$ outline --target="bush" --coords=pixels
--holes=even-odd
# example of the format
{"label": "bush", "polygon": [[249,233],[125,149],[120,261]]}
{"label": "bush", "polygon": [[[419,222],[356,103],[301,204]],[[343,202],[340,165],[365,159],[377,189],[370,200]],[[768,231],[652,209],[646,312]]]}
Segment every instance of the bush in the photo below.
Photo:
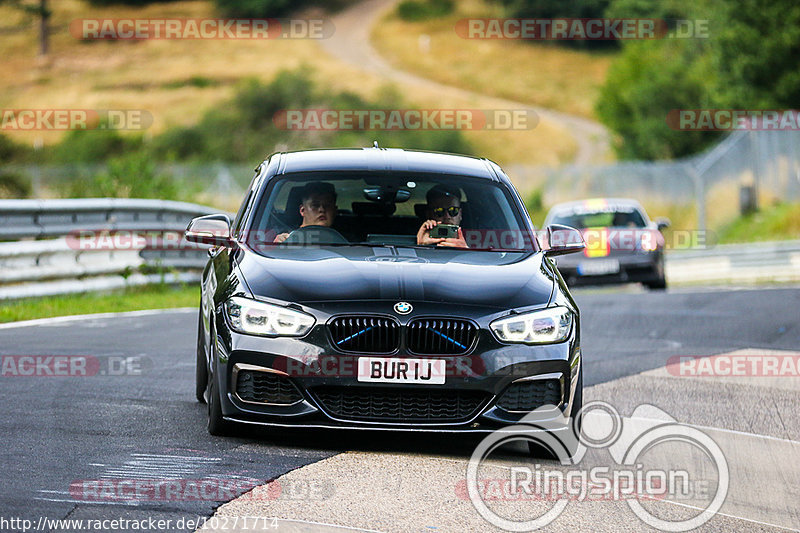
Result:
{"label": "bush", "polygon": [[155,165],[147,154],[143,152],[138,152],[110,159],[106,171],[97,174],[87,179],[77,178],[67,185],[66,196],[83,198],[98,197],[178,199],[180,191],[174,179],[169,176],[157,173]]}
{"label": "bush", "polygon": [[89,3],[94,6],[110,6],[117,5],[140,6],[145,6],[150,4],[159,3],[166,3],[176,1],[174,0],[89,0]]}
{"label": "bush", "polygon": [[45,156],[48,160],[59,163],[95,163],[105,161],[111,157],[118,156],[134,151],[142,146],[142,137],[123,137],[116,130],[102,129],[95,130],[73,130],[57,145],[51,148],[45,149]]}
{"label": "bush", "polygon": [[[553,19],[576,18],[600,18],[606,16],[606,10],[610,4],[610,0],[499,0],[505,7],[509,17],[520,18]],[[559,46],[572,48],[595,49],[605,49],[616,46],[616,41],[610,40],[562,40],[554,42]],[[531,42],[542,42],[540,41],[527,41]]]}
{"label": "bush", "polygon": [[32,193],[32,187],[30,178],[21,174],[8,172],[0,173],[0,198],[7,199],[20,199],[29,198]]}
{"label": "bush", "polygon": [[292,150],[321,147],[371,146],[374,139],[382,146],[398,146],[425,150],[470,153],[471,149],[460,131],[381,131],[359,130],[335,131],[290,131],[279,128],[274,122],[275,113],[286,110],[315,108],[338,109],[363,109],[370,110],[403,108],[403,100],[396,91],[385,89],[372,101],[368,101],[355,94],[347,92],[335,93],[319,90],[305,67],[292,71],[281,71],[272,82],[266,85],[256,80],[248,80],[240,86],[234,98],[208,112],[196,126],[171,129],[154,139],[148,149],[156,159],[167,159],[213,161],[217,160],[247,162],[263,159],[278,145],[288,145]]}
{"label": "bush", "polygon": [[0,134],[0,161],[7,162],[24,160],[31,153],[30,149],[22,145],[16,143],[7,136]]}
{"label": "bush", "polygon": [[230,17],[252,18],[271,17],[279,17],[284,16],[295,10],[305,6],[308,2],[304,0],[216,0],[217,7],[221,14]]}
{"label": "bush", "polygon": [[452,0],[404,0],[397,5],[397,14],[403,20],[412,22],[430,19],[447,15],[453,12],[454,4]]}
{"label": "bush", "polygon": [[596,18],[603,17],[611,0],[573,0],[566,2],[562,0],[500,0],[512,16],[520,18]]}

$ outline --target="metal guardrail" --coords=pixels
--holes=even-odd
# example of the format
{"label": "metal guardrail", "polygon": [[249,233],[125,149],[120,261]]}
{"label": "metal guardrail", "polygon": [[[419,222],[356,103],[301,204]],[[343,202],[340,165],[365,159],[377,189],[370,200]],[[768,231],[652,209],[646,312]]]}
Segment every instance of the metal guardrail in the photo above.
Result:
{"label": "metal guardrail", "polygon": [[[76,199],[72,200],[0,200],[0,242],[0,254],[0,300],[119,288],[162,281],[170,283],[196,281],[207,260],[206,247],[173,239],[170,246],[153,247],[146,244],[123,246],[83,246],[80,239],[81,232],[147,232],[181,234],[192,218],[218,211],[207,206],[173,201],[129,199]],[[800,240],[716,246],[712,248],[669,252],[666,257],[667,280],[671,284],[714,282],[748,283],[770,281],[800,281]],[[153,273],[156,266],[161,272]]]}
{"label": "metal guardrail", "polygon": [[129,199],[69,199],[65,200],[0,200],[0,239],[5,240],[12,239],[63,236],[75,231],[86,229],[146,230],[165,230],[184,229],[191,218],[217,211],[212,208],[189,203],[163,200]]}
{"label": "metal guardrail", "polygon": [[[69,200],[0,200],[0,240],[9,242],[0,242],[0,300],[98,290],[107,290],[162,281],[173,283],[199,280],[200,272],[207,260],[206,247],[173,238],[169,245],[152,248],[152,242],[129,240],[126,246],[102,246],[103,231],[131,236],[145,232],[149,235],[181,235],[192,218],[219,211],[209,207],[182,202],[136,199],[73,199]],[[96,240],[81,241],[81,235],[100,235]]]}
{"label": "metal guardrail", "polygon": [[800,281],[800,239],[790,241],[758,242],[743,244],[731,244],[719,245],[706,249],[687,250],[667,253],[665,266],[668,283],[695,283],[712,282],[735,283],[792,282]]}

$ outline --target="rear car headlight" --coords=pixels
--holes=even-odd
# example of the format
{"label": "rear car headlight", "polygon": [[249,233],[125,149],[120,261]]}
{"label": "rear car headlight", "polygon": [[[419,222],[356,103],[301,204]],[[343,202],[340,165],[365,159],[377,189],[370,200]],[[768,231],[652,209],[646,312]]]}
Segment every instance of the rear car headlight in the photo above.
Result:
{"label": "rear car headlight", "polygon": [[642,233],[640,238],[641,250],[648,252],[657,250],[659,246],[658,238],[655,232],[645,231],[647,232]]}
{"label": "rear car headlight", "polygon": [[561,342],[569,336],[573,321],[573,314],[569,309],[559,306],[499,319],[490,323],[490,327],[495,336],[501,341],[510,343],[543,344]]}
{"label": "rear car headlight", "polygon": [[240,333],[267,336],[286,336],[297,337],[305,335],[315,325],[315,318],[308,314],[283,307],[240,297],[233,297],[225,302],[225,309],[231,328]]}

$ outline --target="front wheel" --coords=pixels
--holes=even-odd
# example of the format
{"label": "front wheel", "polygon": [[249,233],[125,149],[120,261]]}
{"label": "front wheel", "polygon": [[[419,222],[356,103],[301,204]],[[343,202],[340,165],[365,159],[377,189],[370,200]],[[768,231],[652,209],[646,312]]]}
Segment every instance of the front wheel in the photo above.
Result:
{"label": "front wheel", "polygon": [[229,433],[231,424],[224,420],[221,408],[221,401],[215,377],[211,376],[209,387],[208,420],[207,429],[210,434],[216,436],[224,436]]}
{"label": "front wheel", "polygon": [[199,312],[196,354],[196,398],[198,402],[205,403],[205,394],[208,383],[208,373],[207,360],[205,354],[205,337],[203,329],[202,310]]}

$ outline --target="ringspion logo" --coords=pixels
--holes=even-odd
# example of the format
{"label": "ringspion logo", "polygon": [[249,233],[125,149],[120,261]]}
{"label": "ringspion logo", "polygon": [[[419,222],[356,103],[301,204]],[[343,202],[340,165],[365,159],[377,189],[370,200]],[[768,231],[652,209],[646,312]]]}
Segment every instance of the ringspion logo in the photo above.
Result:
{"label": "ringspion logo", "polygon": [[[468,497],[478,514],[495,527],[508,531],[531,531],[543,528],[558,519],[570,502],[607,500],[624,501],[635,516],[650,527],[663,531],[689,531],[706,523],[718,513],[726,499],[730,482],[730,474],[727,459],[718,444],[700,429],[682,424],[656,406],[645,404],[637,406],[630,417],[623,417],[610,403],[593,401],[584,405],[574,418],[553,417],[553,406],[544,406],[525,415],[518,424],[492,432],[478,444],[467,465],[466,480],[456,485],[456,496]],[[502,447],[518,441],[546,451],[557,460],[549,464],[533,462],[516,463],[504,458],[502,464],[507,477],[496,477],[497,465],[492,455]],[[663,499],[688,502],[698,512],[688,516],[663,517],[645,502]],[[507,517],[490,504],[497,501],[552,501],[550,506],[527,506],[512,517]],[[614,461],[614,465],[584,466],[580,464],[589,449],[605,449]],[[705,458],[700,461],[685,459],[687,455]],[[652,453],[658,447],[659,455]]]}

